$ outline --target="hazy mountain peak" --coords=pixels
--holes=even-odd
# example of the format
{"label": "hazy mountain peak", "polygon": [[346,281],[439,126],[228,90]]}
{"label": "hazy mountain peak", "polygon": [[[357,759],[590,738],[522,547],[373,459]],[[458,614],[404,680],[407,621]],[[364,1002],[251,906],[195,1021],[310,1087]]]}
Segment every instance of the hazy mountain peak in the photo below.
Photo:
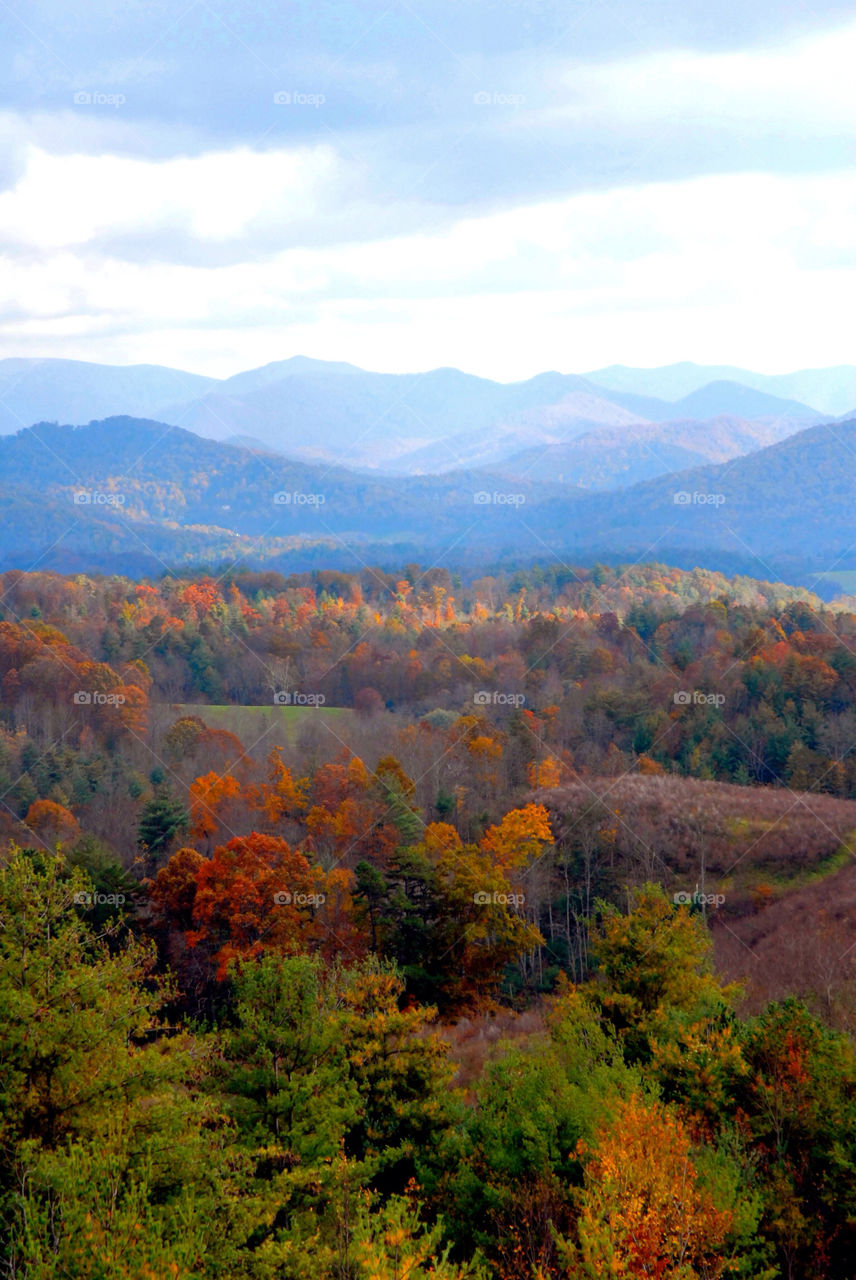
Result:
{"label": "hazy mountain peak", "polygon": [[838,416],[849,411],[856,402],[856,365],[845,365],[768,375],[728,365],[706,365],[685,361],[652,368],[638,368],[617,364],[587,374],[591,380],[608,389],[650,395],[673,401],[678,400],[713,382],[727,380],[786,399],[795,400],[814,409],[822,415]]}
{"label": "hazy mountain peak", "polygon": [[746,385],[732,379],[717,379],[704,385],[675,403],[675,409],[687,418],[704,418],[727,414],[756,419],[770,417],[786,418],[805,423],[821,421],[823,416],[809,406],[795,400],[782,398]]}
{"label": "hazy mountain peak", "polygon": [[0,360],[0,433],[13,432],[38,420],[87,422],[93,419],[129,412],[141,417],[157,414],[168,405],[198,397],[217,384],[215,379],[164,366],[147,364],[111,365],[57,358],[24,357]]}
{"label": "hazy mountain peak", "polygon": [[254,372],[273,371],[281,371],[283,375],[311,373],[330,374],[357,374],[366,372],[356,365],[346,362],[329,361],[299,354],[280,361],[270,363]]}

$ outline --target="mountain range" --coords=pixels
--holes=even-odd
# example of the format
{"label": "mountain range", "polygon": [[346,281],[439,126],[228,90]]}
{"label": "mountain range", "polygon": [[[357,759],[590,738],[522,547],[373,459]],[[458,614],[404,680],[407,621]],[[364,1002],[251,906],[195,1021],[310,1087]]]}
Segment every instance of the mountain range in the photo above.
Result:
{"label": "mountain range", "polygon": [[[501,383],[449,369],[398,375],[368,372],[348,364],[294,357],[218,380],[158,366],[111,366],[52,359],[0,360],[0,433],[11,433],[38,421],[63,421],[78,424],[119,415],[162,421],[210,438],[303,459],[392,474],[431,474],[475,467],[500,467],[504,474],[525,474],[533,459],[530,450],[546,449],[545,460],[582,438],[581,454],[572,449],[561,469],[578,486],[597,488],[619,487],[696,462],[727,460],[829,418],[815,404],[753,385],[763,377],[737,370],[678,365],[662,370],[631,370],[616,366],[588,376],[550,372],[516,383]],[[851,381],[856,404],[856,370],[829,370],[829,386],[824,390],[821,371],[803,378],[821,400],[845,403]],[[602,460],[594,469],[585,460],[600,449]],[[621,446],[613,467],[610,460],[617,443]]]}
{"label": "mountain range", "polygon": [[171,568],[237,559],[288,568],[432,561],[498,568],[550,556],[564,562],[657,560],[809,585],[829,596],[853,581],[856,492],[854,421],[833,419],[813,406],[856,396],[856,370],[846,367],[769,378],[730,368],[676,365],[657,370],[605,369],[586,376],[551,372],[508,385],[445,368],[407,376],[367,372],[352,365],[295,357],[218,380],[150,364],[124,367],[59,360],[0,360],[0,567],[153,574]]}
{"label": "mountain range", "polygon": [[618,490],[596,492],[540,475],[512,479],[485,468],[464,468],[438,475],[387,475],[295,459],[207,439],[167,423],[118,416],[79,427],[41,423],[0,440],[0,567],[157,574],[168,568],[236,559],[281,568],[395,566],[410,560],[471,567],[511,566],[548,557],[570,565],[599,559],[664,562],[687,568],[698,566],[818,587],[817,573],[826,573],[824,594],[836,594],[836,572],[852,572],[856,501],[856,421],[811,426],[741,457],[668,472]]}

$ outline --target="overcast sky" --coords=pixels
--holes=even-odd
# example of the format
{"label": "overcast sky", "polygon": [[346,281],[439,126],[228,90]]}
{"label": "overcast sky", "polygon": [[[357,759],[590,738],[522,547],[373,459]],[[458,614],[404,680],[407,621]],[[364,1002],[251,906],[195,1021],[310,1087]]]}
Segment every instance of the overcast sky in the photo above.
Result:
{"label": "overcast sky", "polygon": [[1,0],[0,22],[0,354],[169,364],[220,376],[300,353],[394,372],[448,365],[508,381],[549,368],[576,373],[611,363],[729,362],[767,372],[853,361],[851,309],[856,273],[856,16],[852,3],[749,0],[361,0]]}

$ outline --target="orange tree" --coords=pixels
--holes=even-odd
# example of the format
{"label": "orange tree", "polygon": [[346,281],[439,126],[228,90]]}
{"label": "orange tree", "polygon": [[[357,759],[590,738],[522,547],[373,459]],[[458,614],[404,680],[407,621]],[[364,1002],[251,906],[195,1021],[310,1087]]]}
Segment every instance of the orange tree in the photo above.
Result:
{"label": "orange tree", "polygon": [[325,878],[322,872],[280,838],[253,833],[216,847],[211,857],[200,863],[195,874],[196,884],[188,942],[192,946],[203,944],[213,955],[219,978],[224,977],[230,960],[270,950],[291,953],[303,951],[317,936],[314,914]]}
{"label": "orange tree", "polygon": [[710,1192],[701,1185],[691,1157],[690,1141],[684,1125],[655,1102],[645,1102],[637,1095],[620,1102],[615,1118],[602,1127],[596,1135],[594,1153],[586,1164],[580,1214],[576,1227],[577,1242],[562,1242],[568,1276],[588,1280],[607,1276],[637,1280],[710,1280],[724,1273],[726,1238],[732,1224],[731,1212],[718,1208]]}

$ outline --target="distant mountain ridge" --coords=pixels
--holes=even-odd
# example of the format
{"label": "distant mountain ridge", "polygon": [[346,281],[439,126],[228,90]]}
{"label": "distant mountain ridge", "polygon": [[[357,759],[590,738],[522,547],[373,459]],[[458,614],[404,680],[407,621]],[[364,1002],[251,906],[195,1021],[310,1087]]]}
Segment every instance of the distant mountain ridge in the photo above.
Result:
{"label": "distant mountain ridge", "polygon": [[[672,400],[647,394],[645,376],[633,387],[634,371],[605,370],[622,388],[608,388],[587,377],[550,371],[520,382],[503,384],[446,367],[415,374],[377,374],[343,362],[328,362],[297,356],[216,380],[159,366],[110,366],[76,361],[21,359],[0,361],[0,432],[11,433],[36,421],[85,423],[124,415],[181,425],[209,439],[254,441],[260,448],[290,457],[392,474],[435,474],[471,467],[498,467],[531,448],[553,449],[601,429],[622,429],[621,464],[590,469],[579,483],[607,488],[632,484],[660,472],[710,456],[705,446],[709,419],[740,419],[723,457],[729,457],[823,419],[810,405],[724,378],[714,379]],[[655,466],[650,424],[681,423],[679,439],[673,433]],[[685,366],[676,366],[668,390],[682,389],[688,378]]]}
{"label": "distant mountain ridge", "polygon": [[825,417],[849,417],[856,406],[856,365],[845,365],[819,369],[810,369],[775,375],[766,375],[733,366],[711,366],[683,362],[654,368],[636,368],[615,364],[584,375],[605,389],[619,391],[629,390],[673,401],[683,398],[714,382],[729,381],[782,398],[795,400],[812,406]]}
{"label": "distant mountain ridge", "polygon": [[780,398],[732,380],[722,379],[708,383],[674,402],[672,418],[703,419],[723,414],[737,415],[745,419],[760,419],[777,418],[785,421],[798,422],[819,421],[823,416],[795,400]]}
{"label": "distant mountain ridge", "polygon": [[762,563],[769,558],[779,566],[808,557],[823,571],[848,567],[856,561],[852,547],[856,538],[856,421],[813,426],[764,448],[723,463],[667,474],[612,495],[592,494],[581,502],[577,513],[586,523],[590,544],[641,551],[653,541],[675,550],[682,560],[712,549]]}
{"label": "distant mountain ridge", "polygon": [[142,417],[156,414],[168,404],[179,399],[199,396],[216,383],[215,379],[162,366],[145,364],[118,366],[50,358],[10,358],[0,360],[0,434],[12,433],[37,421],[69,421],[81,423],[131,410]]}
{"label": "distant mountain ridge", "polygon": [[[724,462],[785,438],[792,433],[792,425],[776,421],[755,423],[724,415],[702,423],[679,420],[661,424],[645,424],[634,428],[609,426],[594,429],[564,444],[540,444],[529,447],[496,464],[494,468],[499,474],[557,481],[592,490],[608,490],[622,487],[668,473],[712,463]],[[692,440],[692,447],[687,447],[686,440]]]}
{"label": "distant mountain ridge", "polygon": [[507,478],[483,469],[463,469],[441,475],[387,476],[238,448],[162,423],[125,417],[74,428],[44,423],[0,440],[0,567],[152,574],[170,567],[238,559],[287,569],[451,560],[462,565],[511,565],[556,556],[565,563],[656,561],[816,586],[815,573],[855,569],[856,422],[811,427],[743,457],[661,475],[615,492],[596,492],[534,476]]}
{"label": "distant mountain ridge", "polygon": [[353,371],[328,373],[304,361],[296,370],[291,361],[220,383],[194,402],[167,407],[162,417],[215,440],[248,434],[292,458],[327,459],[340,464],[396,472],[441,472],[468,465],[491,465],[533,444],[555,444],[579,436],[599,425],[636,427],[646,423],[730,415],[788,422],[793,428],[822,420],[810,407],[723,382],[675,403],[624,391],[606,391],[580,376],[546,373],[521,383],[501,384],[446,368],[415,375],[391,375]]}

